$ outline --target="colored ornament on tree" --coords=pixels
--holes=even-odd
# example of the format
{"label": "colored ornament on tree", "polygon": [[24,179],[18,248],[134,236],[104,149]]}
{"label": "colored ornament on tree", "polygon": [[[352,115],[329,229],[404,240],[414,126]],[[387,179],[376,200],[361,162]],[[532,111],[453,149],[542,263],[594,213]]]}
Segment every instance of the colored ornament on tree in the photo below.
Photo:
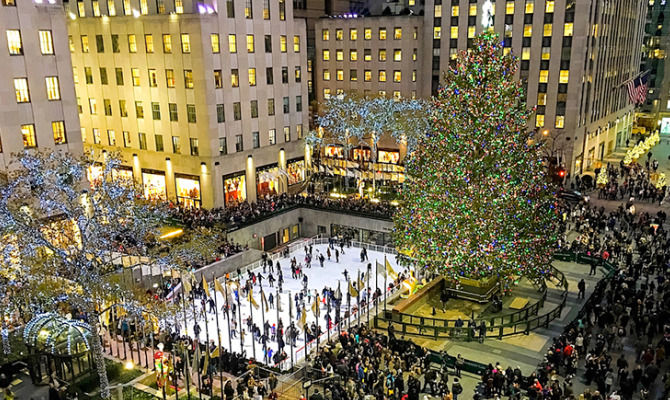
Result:
{"label": "colored ornament on tree", "polygon": [[478,37],[470,51],[460,53],[454,66],[445,75],[445,83],[434,100],[431,118],[432,130],[418,139],[418,144],[406,163],[408,179],[402,192],[402,205],[396,214],[394,236],[397,247],[420,265],[453,278],[497,275],[506,280],[523,275],[535,276],[543,273],[551,261],[553,245],[556,239],[553,227],[557,219],[552,189],[549,185],[539,145],[527,127],[531,112],[527,109],[521,84],[515,77],[518,61],[510,55],[503,55],[503,48],[497,35],[485,32]]}

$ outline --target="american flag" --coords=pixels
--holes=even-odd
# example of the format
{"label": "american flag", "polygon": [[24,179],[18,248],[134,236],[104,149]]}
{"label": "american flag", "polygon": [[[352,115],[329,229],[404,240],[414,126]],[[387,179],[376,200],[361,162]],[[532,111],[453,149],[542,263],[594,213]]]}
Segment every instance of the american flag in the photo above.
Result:
{"label": "american flag", "polygon": [[627,83],[628,94],[630,99],[633,104],[640,104],[645,103],[648,89],[648,78],[647,74],[643,74],[631,80]]}

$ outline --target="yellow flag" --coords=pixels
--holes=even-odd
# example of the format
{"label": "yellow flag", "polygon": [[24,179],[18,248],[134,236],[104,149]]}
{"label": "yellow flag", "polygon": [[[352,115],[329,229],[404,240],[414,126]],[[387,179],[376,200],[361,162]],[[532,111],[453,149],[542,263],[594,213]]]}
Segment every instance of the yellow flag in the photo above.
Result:
{"label": "yellow flag", "polygon": [[349,283],[349,292],[352,297],[358,297],[358,290],[355,288],[354,287],[350,281]]}
{"label": "yellow flag", "polygon": [[303,309],[301,314],[300,323],[300,327],[305,327],[306,323],[306,311],[303,305]]}
{"label": "yellow flag", "polygon": [[361,276],[360,275],[359,273],[358,283],[358,287],[359,289],[363,289],[365,287],[365,283]]}
{"label": "yellow flag", "polygon": [[213,358],[215,358],[219,356],[219,353],[220,351],[218,346],[212,351],[211,356]]}
{"label": "yellow flag", "polygon": [[225,298],[226,295],[224,290],[222,286],[218,280],[216,279],[214,279],[214,283],[215,291],[217,291]]}
{"label": "yellow flag", "polygon": [[380,263],[377,260],[376,262],[376,273],[377,275],[381,275],[384,277],[386,277],[386,270],[384,266]]}
{"label": "yellow flag", "polygon": [[312,310],[314,314],[318,319],[319,316],[319,310],[320,312],[319,305],[319,296],[317,295],[312,305]]}
{"label": "yellow flag", "polygon": [[208,298],[210,297],[210,294],[208,284],[205,278],[205,277],[203,273],[202,280],[203,289],[205,293]]}
{"label": "yellow flag", "polygon": [[259,309],[259,305],[258,304],[253,297],[252,291],[250,288],[248,295],[248,300],[252,305],[255,309]]}
{"label": "yellow flag", "polygon": [[185,294],[188,294],[192,291],[192,287],[189,279],[186,275],[182,280],[182,284],[184,291]]}
{"label": "yellow flag", "polygon": [[392,267],[388,260],[385,257],[385,262],[387,273],[392,279],[396,279],[397,278],[397,274]]}
{"label": "yellow flag", "polygon": [[265,309],[265,312],[269,312],[269,305],[264,292],[262,290],[261,293],[261,297],[262,303]]}

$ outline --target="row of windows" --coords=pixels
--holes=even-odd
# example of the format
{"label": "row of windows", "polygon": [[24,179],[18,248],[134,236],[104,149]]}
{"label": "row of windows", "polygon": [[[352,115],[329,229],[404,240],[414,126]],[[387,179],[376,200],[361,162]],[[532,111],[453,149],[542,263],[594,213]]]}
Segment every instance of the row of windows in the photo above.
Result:
{"label": "row of windows", "polygon": [[[244,151],[244,146],[243,135],[239,134],[235,136],[235,152],[240,152]],[[228,154],[227,138],[219,138],[219,154],[222,155]],[[277,144],[277,133],[276,129],[268,129],[268,145],[273,145]],[[257,130],[252,133],[252,148],[256,149],[260,147],[260,134]],[[284,142],[291,142],[291,126],[284,126],[283,128]],[[303,125],[296,125],[295,130],[297,139],[300,140],[303,138]]]}
{"label": "row of windows", "polygon": [[[387,82],[387,70],[377,70],[377,82]],[[402,72],[399,70],[393,70],[393,82],[398,83],[402,82]],[[349,81],[358,81],[358,70],[352,68],[349,72]],[[335,80],[340,81],[344,80],[344,69],[335,69]],[[371,70],[364,70],[363,75],[363,80],[366,82],[371,82],[373,74]],[[331,81],[331,73],[329,69],[324,69],[322,75],[324,81]],[[416,70],[413,69],[411,81],[416,83]]]}
{"label": "row of windows", "polygon": [[[508,15],[514,14],[515,10],[515,0],[508,0],[505,4],[505,14]],[[524,12],[527,14],[532,14],[535,10],[534,6],[535,4],[534,0],[526,0],[524,7]],[[553,13],[555,7],[554,0],[547,0],[545,3],[545,13]],[[439,18],[443,16],[443,4],[436,4],[434,7],[434,17]],[[476,3],[473,3],[468,6],[468,16],[476,16],[478,9]],[[460,15],[460,5],[451,5],[451,17],[457,17]],[[493,17],[495,14],[495,6],[491,10]]]}
{"label": "row of windows", "polygon": [[[564,24],[564,36],[569,37],[573,36],[574,30],[574,23],[568,22]],[[545,23],[543,26],[543,37],[551,37],[553,32],[553,23]],[[532,24],[524,24],[523,37],[529,38],[532,37]],[[459,26],[451,26],[449,31],[451,39],[458,39],[459,35]],[[433,39],[441,39],[442,35],[442,26],[435,26],[433,29]],[[476,26],[469,26],[468,29],[467,36],[471,39],[475,37],[476,33]],[[511,38],[511,32],[507,32],[505,36],[507,38]]]}
{"label": "row of windows", "polygon": [[[401,40],[403,35],[402,28],[400,27],[393,27],[393,40]],[[387,40],[387,28],[381,26],[377,31],[379,40]],[[358,28],[349,28],[349,40],[354,41],[358,39]],[[372,28],[363,28],[363,40],[372,40]],[[344,29],[339,28],[335,30],[335,40],[340,41],[344,40]],[[330,41],[330,29],[322,29],[322,41]],[[413,27],[412,37],[415,41],[418,36],[418,27]]]}
{"label": "row of windows", "polygon": [[[24,55],[23,40],[20,30],[16,29],[8,29],[6,33],[8,49],[10,55]],[[38,30],[38,38],[40,46],[41,55],[54,55],[54,50],[52,32],[51,30]]]}
{"label": "row of windows", "polygon": [[[22,124],[20,127],[24,148],[28,149],[38,147],[35,125],[33,124]],[[64,121],[60,120],[61,121],[52,121],[51,125],[54,144],[63,144],[67,143],[67,139]],[[1,143],[0,145],[0,152],[3,151]]]}
{"label": "row of windows", "polygon": [[[389,51],[386,49],[379,49],[377,56],[378,61],[384,62],[389,59],[388,55]],[[402,49],[392,49],[392,60],[398,62],[402,61]],[[359,52],[355,49],[351,49],[349,52],[349,61],[358,61],[359,57]],[[327,49],[322,49],[322,61],[331,61],[331,50]],[[363,54],[363,61],[372,61],[372,49],[364,49]],[[344,50],[338,48],[335,52],[335,61],[344,61]],[[417,49],[414,47],[412,54],[412,61],[417,61]]]}
{"label": "row of windows", "polygon": [[[163,53],[170,54],[173,52],[173,40],[171,34],[163,34],[161,40],[161,44],[156,46],[153,34],[146,34],[144,37],[144,50],[149,54],[154,53],[157,47],[161,48]],[[185,54],[191,53],[192,47],[190,39],[190,34],[186,33],[179,34],[181,51]],[[127,47],[129,53],[138,53],[138,39],[136,34],[127,34]],[[219,34],[214,33],[210,35],[210,43],[212,53],[221,53],[221,47]],[[230,53],[237,53],[238,49],[237,34],[228,34],[228,49]],[[249,33],[246,37],[246,48],[248,53],[254,53],[256,50],[256,44],[255,35]],[[95,35],[95,47],[97,53],[105,53],[105,42],[104,35]],[[118,34],[111,34],[112,53],[121,53],[121,48]],[[81,35],[80,38],[82,53],[89,53],[91,45],[88,35]],[[272,53],[272,35],[264,35],[264,49],[266,53]],[[288,48],[288,40],[286,35],[279,35],[280,52],[286,53]],[[293,35],[293,50],[296,54],[300,52],[300,35]],[[71,52],[75,52],[75,47],[73,38],[69,35],[69,46]],[[14,38],[12,43],[16,45],[16,38]]]}
{"label": "row of windows", "polygon": [[[330,88],[323,88],[323,95],[324,99],[329,99],[333,93]],[[401,100],[402,96],[400,91],[392,91],[392,97],[397,100]],[[386,97],[388,93],[386,90],[377,90],[377,96],[382,97]],[[344,89],[339,88],[334,91],[336,96],[342,95],[344,93]],[[369,97],[372,95],[372,91],[365,89],[363,92],[364,97]],[[411,94],[411,99],[416,99],[416,91],[412,89]],[[351,93],[357,93],[357,89],[351,89]]]}
{"label": "row of windows", "polygon": [[[555,128],[559,129],[563,129],[565,126],[565,116],[563,115],[556,115],[554,124]],[[543,114],[537,114],[536,117],[536,126],[537,128],[541,128],[545,127],[545,115]]]}
{"label": "row of windows", "polygon": [[[14,78],[15,98],[17,103],[27,103],[31,102],[31,97],[27,78]],[[48,100],[60,100],[61,98],[58,76],[45,77],[46,95]]]}
{"label": "row of windows", "polygon": [[[178,107],[177,103],[168,103],[168,114],[170,122],[179,122],[179,117]],[[193,104],[186,104],[187,122],[192,123],[197,123],[196,110],[196,106]],[[160,102],[151,102],[151,112],[153,120],[161,120],[162,116]],[[144,119],[145,114],[143,101],[134,101],[136,119]],[[242,119],[242,109],[241,102],[233,102],[233,120],[238,121]],[[113,109],[111,99],[103,99],[103,111],[105,116],[113,116]],[[118,102],[119,115],[122,117],[128,117],[128,106],[126,100],[120,99]],[[224,104],[217,104],[216,110],[218,123],[222,123],[226,121]],[[96,98],[88,98],[89,112],[92,115],[98,115],[98,103]],[[252,100],[250,103],[250,118],[258,118],[259,114],[258,100]],[[275,98],[267,99],[267,116],[275,116]],[[282,112],[286,114],[290,113],[290,97],[287,96],[282,98]],[[302,112],[303,108],[302,96],[296,96],[295,101],[295,112]],[[81,99],[77,98],[79,114],[83,113],[83,107],[81,104]]]}

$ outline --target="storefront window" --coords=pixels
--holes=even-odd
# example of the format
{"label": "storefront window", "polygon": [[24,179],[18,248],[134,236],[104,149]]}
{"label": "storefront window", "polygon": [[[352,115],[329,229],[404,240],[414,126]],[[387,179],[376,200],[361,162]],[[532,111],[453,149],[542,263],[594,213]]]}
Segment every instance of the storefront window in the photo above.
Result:
{"label": "storefront window", "polygon": [[246,181],[244,173],[240,173],[240,174],[228,177],[224,177],[224,196],[225,204],[228,206],[236,204],[242,202],[246,200]]}
{"label": "storefront window", "polygon": [[271,195],[279,193],[279,169],[277,164],[272,164],[267,166],[259,167],[256,173],[257,192],[257,196],[260,197],[270,194]]}
{"label": "storefront window", "polygon": [[287,163],[288,185],[292,185],[300,183],[305,180],[305,161],[302,159],[298,160],[290,161]]}
{"label": "storefront window", "polygon": [[383,163],[399,164],[400,155],[398,151],[391,151],[379,150],[378,153],[378,162]]}
{"label": "storefront window", "polygon": [[353,159],[357,161],[363,160],[364,161],[368,161],[370,160],[371,152],[369,149],[362,149],[358,148],[353,150]]}
{"label": "storefront window", "polygon": [[120,168],[112,170],[112,179],[115,181],[119,181],[132,183],[133,181],[133,173],[132,168],[128,167],[120,167]]}
{"label": "storefront window", "polygon": [[149,200],[166,200],[167,198],[166,185],[165,174],[161,172],[157,171],[148,172],[143,170],[142,174],[142,178],[144,189],[144,193],[145,197]]}
{"label": "storefront window", "polygon": [[334,146],[330,145],[325,147],[325,157],[338,158],[344,158],[344,150],[342,146]]}
{"label": "storefront window", "polygon": [[88,167],[87,174],[87,178],[91,186],[92,187],[96,186],[100,184],[103,176],[103,170],[102,165],[96,164],[97,165],[92,165]]}
{"label": "storefront window", "polygon": [[200,182],[198,177],[180,175],[176,175],[175,180],[178,203],[188,208],[199,208],[201,205],[201,193]]}

